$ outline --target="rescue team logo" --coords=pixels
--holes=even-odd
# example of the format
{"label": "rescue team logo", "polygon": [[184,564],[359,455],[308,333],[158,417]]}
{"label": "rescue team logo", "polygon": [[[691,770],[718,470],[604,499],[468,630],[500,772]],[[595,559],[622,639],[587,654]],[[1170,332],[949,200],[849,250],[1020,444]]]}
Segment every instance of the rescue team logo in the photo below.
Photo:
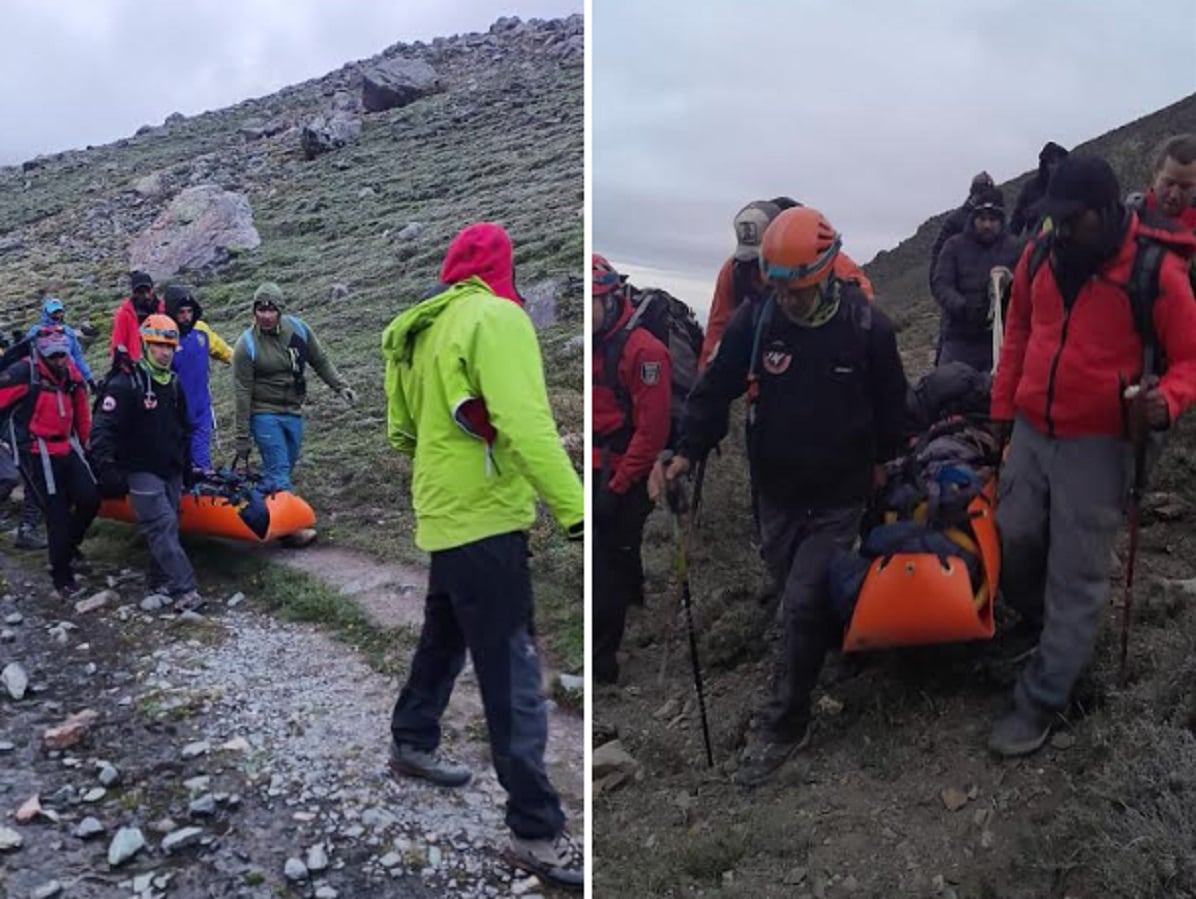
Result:
{"label": "rescue team logo", "polygon": [[787,346],[781,343],[774,343],[763,351],[762,362],[765,372],[774,375],[780,375],[786,372],[792,363],[792,355]]}
{"label": "rescue team logo", "polygon": [[104,397],[101,406],[102,411],[107,412],[111,412],[115,409],[117,404],[115,397],[109,395]]}
{"label": "rescue team logo", "polygon": [[660,382],[661,368],[661,363],[657,362],[651,363],[643,363],[640,368],[640,374],[642,382],[647,386],[655,386]]}

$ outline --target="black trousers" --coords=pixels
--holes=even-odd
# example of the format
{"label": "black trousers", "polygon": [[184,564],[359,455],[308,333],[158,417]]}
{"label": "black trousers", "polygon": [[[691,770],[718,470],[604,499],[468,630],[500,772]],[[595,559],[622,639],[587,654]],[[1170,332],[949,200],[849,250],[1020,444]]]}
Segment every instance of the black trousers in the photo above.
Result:
{"label": "black trousers", "polygon": [[52,493],[47,482],[46,467],[41,455],[30,453],[22,454],[21,467],[27,490],[45,516],[49,559],[55,588],[67,588],[75,585],[71,559],[99,510],[100,498],[94,478],[84,461],[73,451],[66,455],[49,458],[50,475],[54,488]]}
{"label": "black trousers", "polygon": [[[616,655],[624,635],[627,608],[633,603],[642,604],[644,579],[641,550],[644,526],[653,505],[647,494],[647,481],[640,481],[620,495],[607,495],[600,503],[595,496],[593,568],[594,628],[593,669],[595,680],[608,683],[617,681],[618,669]],[[601,489],[596,480],[595,491]]]}

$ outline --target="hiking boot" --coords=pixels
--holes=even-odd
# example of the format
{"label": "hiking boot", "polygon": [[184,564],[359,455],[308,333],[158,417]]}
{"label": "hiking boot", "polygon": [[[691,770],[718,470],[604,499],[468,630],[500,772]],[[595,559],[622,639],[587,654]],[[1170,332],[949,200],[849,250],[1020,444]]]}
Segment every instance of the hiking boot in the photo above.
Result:
{"label": "hiking boot", "polygon": [[280,542],[285,546],[289,548],[304,548],[313,543],[317,539],[318,533],[315,528],[303,528],[294,533],[281,538]]}
{"label": "hiking boot", "polygon": [[739,769],[736,773],[736,782],[744,788],[751,789],[765,782],[796,752],[808,746],[810,739],[810,730],[808,724],[801,736],[795,741],[778,741],[764,738],[748,745],[741,757]]}
{"label": "hiking boot", "polygon": [[29,550],[41,550],[47,548],[47,542],[45,537],[38,529],[26,526],[20,526],[17,531],[13,546],[18,549]]}
{"label": "hiking boot", "polygon": [[393,778],[412,777],[425,779],[437,785],[447,787],[460,787],[469,783],[472,778],[472,772],[467,766],[449,761],[438,750],[429,752],[418,750],[411,746],[393,746],[388,767]]}
{"label": "hiking boot", "polygon": [[196,612],[206,604],[206,599],[199,593],[195,590],[191,590],[184,593],[172,596],[172,603],[173,609],[179,612],[185,612],[189,611]]}
{"label": "hiking boot", "polygon": [[582,848],[566,830],[553,839],[524,839],[512,833],[508,846],[504,849],[503,858],[510,865],[565,890],[579,892],[584,888],[585,861]]}
{"label": "hiking boot", "polygon": [[1025,708],[1016,706],[999,718],[995,723],[988,742],[988,748],[996,755],[1007,758],[1029,755],[1041,748],[1049,737],[1054,719],[1054,713],[1037,707]]}

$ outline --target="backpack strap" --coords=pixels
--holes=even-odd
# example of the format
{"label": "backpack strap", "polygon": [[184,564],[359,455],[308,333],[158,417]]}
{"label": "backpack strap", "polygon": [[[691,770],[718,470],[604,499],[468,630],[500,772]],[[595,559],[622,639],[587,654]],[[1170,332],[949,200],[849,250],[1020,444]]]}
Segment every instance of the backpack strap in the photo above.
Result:
{"label": "backpack strap", "polygon": [[770,296],[766,296],[756,306],[753,311],[753,335],[747,379],[748,385],[746,397],[748,406],[747,417],[747,424],[749,432],[754,428],[756,413],[756,406],[759,390],[759,374],[758,369],[760,353],[763,337],[771,322],[776,301]]}
{"label": "backpack strap", "polygon": [[252,362],[256,360],[256,344],[252,332],[252,328],[247,328],[242,334],[239,340],[243,342],[250,360]]}
{"label": "backpack strap", "polygon": [[1159,293],[1159,282],[1162,263],[1167,250],[1161,243],[1147,238],[1139,237],[1127,287],[1134,324],[1143,345],[1144,358],[1153,362],[1150,371],[1143,371],[1143,375],[1160,373],[1165,367],[1154,326],[1153,307]]}
{"label": "backpack strap", "polygon": [[635,314],[627,323],[610,336],[602,348],[603,358],[603,372],[602,385],[611,390],[619,407],[623,414],[623,423],[616,431],[602,436],[594,435],[595,442],[600,444],[602,448],[610,452],[623,453],[629,444],[634,431],[633,410],[630,393],[619,379],[619,366],[627,343],[635,327]]}

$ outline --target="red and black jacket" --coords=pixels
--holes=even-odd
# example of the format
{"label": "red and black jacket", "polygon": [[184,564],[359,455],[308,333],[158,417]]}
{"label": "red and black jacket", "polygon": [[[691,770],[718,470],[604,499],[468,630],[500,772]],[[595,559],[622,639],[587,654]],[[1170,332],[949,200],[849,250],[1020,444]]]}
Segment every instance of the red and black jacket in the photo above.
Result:
{"label": "red and black jacket", "polygon": [[[614,325],[598,337],[592,360],[593,410],[593,468],[609,474],[607,488],[620,495],[638,481],[647,477],[669,438],[672,370],[669,353],[665,345],[645,328],[635,327],[628,332],[623,330],[633,314],[632,305],[624,297],[622,312]],[[622,342],[622,348],[611,372],[607,372],[609,350]]]}
{"label": "red and black jacket", "polygon": [[66,368],[60,372],[34,355],[19,361],[0,372],[0,420],[7,419],[1,436],[14,444],[14,449],[39,455],[62,458],[72,451],[71,438],[75,437],[81,447],[90,437],[91,421],[86,382],[73,363],[68,361]]}
{"label": "red and black jacket", "polygon": [[1042,264],[1031,276],[1031,260],[1035,244],[1028,245],[1016,268],[999,366],[993,383],[990,415],[995,420],[1011,420],[1019,414],[1038,431],[1053,437],[1116,436],[1124,433],[1123,394],[1125,386],[1141,381],[1144,346],[1135,324],[1127,287],[1140,236],[1156,240],[1179,251],[1165,254],[1159,273],[1159,290],[1151,311],[1154,330],[1169,366],[1159,382],[1173,422],[1196,400],[1196,305],[1184,255],[1196,252],[1196,239],[1192,235],[1148,227],[1133,213],[1119,249],[1082,287],[1070,305],[1065,303],[1050,264]]}

